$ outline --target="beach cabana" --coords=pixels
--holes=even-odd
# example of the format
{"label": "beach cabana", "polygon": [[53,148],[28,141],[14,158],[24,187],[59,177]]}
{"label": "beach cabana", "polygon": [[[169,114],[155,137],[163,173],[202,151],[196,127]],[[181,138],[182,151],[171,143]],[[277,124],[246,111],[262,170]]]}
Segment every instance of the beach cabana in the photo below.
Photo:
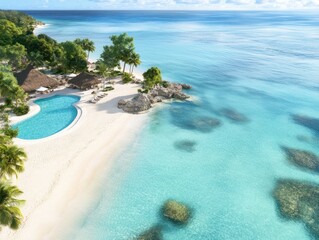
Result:
{"label": "beach cabana", "polygon": [[94,75],[87,73],[83,72],[69,81],[69,84],[74,86],[80,89],[90,89],[95,87],[102,82]]}
{"label": "beach cabana", "polygon": [[15,76],[17,80],[19,85],[27,92],[34,92],[38,89],[42,87],[49,88],[53,88],[59,85],[59,82],[51,78],[35,69],[30,65],[28,67],[20,72],[16,73]]}

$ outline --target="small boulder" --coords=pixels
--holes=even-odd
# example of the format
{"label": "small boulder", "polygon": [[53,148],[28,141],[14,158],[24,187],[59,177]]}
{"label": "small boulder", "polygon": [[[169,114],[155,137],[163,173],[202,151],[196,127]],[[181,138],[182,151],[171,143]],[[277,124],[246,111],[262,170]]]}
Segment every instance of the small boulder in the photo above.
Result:
{"label": "small boulder", "polygon": [[187,90],[191,89],[192,88],[191,85],[185,84],[180,84],[182,87],[182,89]]}
{"label": "small boulder", "polygon": [[182,203],[178,202],[174,200],[169,200],[165,202],[162,209],[162,213],[164,217],[168,219],[177,224],[187,224],[191,216],[191,214],[190,210],[187,206]]}
{"label": "small boulder", "polygon": [[121,99],[118,103],[118,108],[122,109],[127,103],[127,100],[123,99]]}
{"label": "small boulder", "polygon": [[150,100],[146,94],[139,93],[139,94],[130,100],[123,100],[123,99],[118,102],[118,108],[119,108],[126,112],[131,113],[138,113],[144,111],[145,111],[151,108],[151,104]]}

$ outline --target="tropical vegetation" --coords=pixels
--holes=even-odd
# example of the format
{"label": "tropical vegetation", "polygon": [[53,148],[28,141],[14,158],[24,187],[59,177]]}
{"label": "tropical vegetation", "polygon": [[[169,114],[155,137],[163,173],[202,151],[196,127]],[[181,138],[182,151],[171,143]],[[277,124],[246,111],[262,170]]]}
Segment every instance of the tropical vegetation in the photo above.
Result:
{"label": "tropical vegetation", "polygon": [[123,68],[123,74],[125,73],[127,65],[130,65],[129,74],[133,74],[133,68],[141,64],[140,55],[135,52],[134,38],[129,36],[128,36],[127,32],[119,35],[114,35],[110,37],[112,44],[104,46],[104,50],[100,56],[99,65],[103,64],[103,68],[107,70],[109,74],[116,68],[120,69]]}
{"label": "tropical vegetation", "polygon": [[24,169],[24,163],[27,157],[25,151],[14,144],[12,140],[18,133],[16,129],[12,129],[9,124],[8,114],[6,113],[4,109],[1,109],[0,114],[0,226],[7,226],[13,229],[17,229],[21,225],[23,217],[21,212],[20,207],[24,201],[18,199],[18,196],[22,194],[22,193],[17,187],[12,185],[10,181],[12,177],[18,177],[18,173],[22,172]]}
{"label": "tropical vegetation", "polygon": [[148,90],[154,87],[155,85],[163,83],[162,82],[162,77],[160,69],[157,67],[151,67],[151,68],[147,70],[147,71],[143,73],[144,81],[143,85],[144,89]]}

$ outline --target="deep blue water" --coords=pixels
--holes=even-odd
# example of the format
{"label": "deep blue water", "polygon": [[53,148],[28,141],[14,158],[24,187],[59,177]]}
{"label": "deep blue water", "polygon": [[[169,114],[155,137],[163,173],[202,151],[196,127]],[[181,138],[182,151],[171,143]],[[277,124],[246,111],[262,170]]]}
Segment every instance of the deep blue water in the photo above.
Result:
{"label": "deep blue water", "polygon": [[[108,36],[126,31],[135,38],[136,47],[142,58],[141,71],[155,65],[161,68],[165,79],[192,84],[193,88],[189,93],[195,97],[195,102],[166,104],[152,114],[149,124],[144,129],[139,139],[118,160],[111,174],[107,175],[100,194],[94,201],[90,210],[66,238],[79,240],[132,239],[139,233],[156,224],[164,224],[164,240],[244,239],[273,239],[310,239],[308,232],[301,223],[284,220],[279,216],[272,194],[277,178],[289,178],[319,182],[318,176],[292,166],[285,158],[280,146],[285,145],[312,151],[319,154],[318,136],[310,130],[292,121],[291,114],[301,114],[319,119],[319,19],[317,12],[204,12],[90,11],[27,12],[50,25],[39,31],[62,41],[88,37],[95,41],[98,50],[91,57],[98,58],[103,46],[109,43]],[[193,210],[193,220],[185,227],[177,227],[164,222],[158,213],[162,203],[168,199],[175,199],[189,205]],[[223,108],[239,111],[247,118],[247,122],[236,122],[225,117]],[[217,118],[221,123],[217,128],[210,127],[211,118]],[[191,141],[185,148],[185,141]]]}
{"label": "deep blue water", "polygon": [[76,96],[56,95],[54,96],[37,100],[35,102],[40,108],[40,112],[32,117],[25,120],[14,125],[19,131],[18,138],[29,140],[39,139],[47,137],[59,132],[69,126],[73,122],[77,115],[78,111],[73,105],[75,103],[79,101],[80,97]]}

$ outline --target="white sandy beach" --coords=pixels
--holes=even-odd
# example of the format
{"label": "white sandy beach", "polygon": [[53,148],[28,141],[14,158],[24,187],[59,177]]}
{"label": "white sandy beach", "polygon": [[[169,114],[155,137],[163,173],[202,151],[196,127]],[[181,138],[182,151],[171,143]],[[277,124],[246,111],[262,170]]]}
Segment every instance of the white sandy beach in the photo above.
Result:
{"label": "white sandy beach", "polygon": [[[92,96],[92,90],[83,92],[71,89],[58,90],[51,94],[73,94],[81,96],[81,100],[77,105],[81,110],[81,115],[77,122],[72,127],[45,139],[28,141],[17,139],[16,143],[25,149],[28,155],[28,159],[25,165],[25,170],[19,177],[17,184],[24,193],[21,198],[27,201],[22,210],[25,217],[24,222],[20,229],[15,232],[5,228],[0,234],[0,239],[11,240],[57,240],[59,235],[63,233],[85,212],[90,205],[92,197],[97,192],[103,178],[112,167],[117,157],[136,137],[147,120],[147,114],[132,115],[124,112],[116,107],[118,102],[121,98],[129,98],[135,95],[139,86],[132,84],[124,84],[116,83],[113,90],[97,104],[88,103]],[[34,105],[30,114],[34,114],[38,109]]]}

